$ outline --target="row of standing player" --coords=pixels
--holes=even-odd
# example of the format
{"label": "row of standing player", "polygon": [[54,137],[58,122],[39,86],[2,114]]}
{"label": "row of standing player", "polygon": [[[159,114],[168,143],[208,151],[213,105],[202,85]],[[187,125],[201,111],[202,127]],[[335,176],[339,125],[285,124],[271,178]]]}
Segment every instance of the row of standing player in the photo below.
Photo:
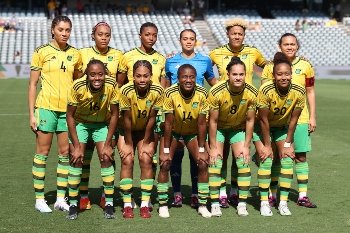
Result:
{"label": "row of standing player", "polygon": [[[38,64],[37,70],[35,64],[32,68],[32,72],[29,93],[29,101],[31,121],[31,125],[32,129],[36,131],[38,144],[37,149],[37,155],[35,156],[33,170],[34,178],[34,182],[37,193],[37,197],[38,201],[36,206],[40,206],[40,204],[45,204],[43,197],[43,177],[38,176],[38,169],[40,170],[39,174],[43,169],[38,167],[45,167],[41,165],[46,163],[47,155],[51,144],[52,136],[53,132],[58,131],[58,136],[60,148],[58,153],[64,156],[59,156],[58,174],[62,181],[64,174],[59,174],[59,171],[63,171],[62,167],[66,166],[66,162],[65,155],[68,154],[68,146],[63,146],[67,140],[64,140],[67,135],[59,129],[54,131],[36,130],[36,120],[33,114],[34,110],[34,106],[35,92],[33,93],[33,84],[35,87],[39,78],[38,74],[43,73],[42,67]],[[236,25],[232,24],[227,27],[228,37],[230,39],[228,45],[218,49],[226,49],[228,54],[220,54],[226,56],[222,58],[223,62],[227,56],[235,55],[233,51],[240,51],[235,54],[239,55],[242,54],[241,58],[248,55],[242,53],[248,46],[243,45],[244,33],[245,26],[240,22]],[[96,46],[89,49],[93,50],[92,53],[96,53],[93,56],[101,55],[105,61],[109,61],[113,60],[113,56],[102,56],[106,53],[101,53],[102,51],[106,51],[106,47],[109,53],[112,49],[108,47],[108,43],[110,38],[110,29],[108,25],[103,23],[95,26],[92,35],[96,42]],[[140,36],[142,44],[140,48],[134,50],[142,56],[146,57],[149,55],[157,54],[152,48],[157,38],[157,30],[155,26],[151,25],[148,27],[141,28]],[[70,21],[67,28],[57,26],[62,22],[58,19],[55,20],[53,22],[52,30],[54,37],[52,44],[53,49],[56,44],[56,48],[61,47],[62,50],[66,51],[68,49],[74,49],[70,47],[67,47],[66,43],[68,39],[71,26]],[[284,37],[284,39],[292,40],[293,43],[288,42],[286,46],[289,47],[284,51],[289,50],[285,53],[291,52],[292,60],[297,58],[295,57],[298,46],[297,41],[295,37],[291,35]],[[182,56],[186,56],[186,45],[187,47],[187,52],[191,50],[191,44],[193,40],[193,34],[195,40],[195,34],[189,31],[190,36],[186,38],[188,42],[181,43],[183,48]],[[64,188],[64,182],[60,181],[58,177],[58,190],[62,190],[58,194],[58,198],[55,207],[60,208],[60,206],[63,202],[62,197],[62,191]],[[312,114],[311,121],[311,126],[310,131],[313,131],[315,126],[315,116],[316,115]],[[63,62],[59,64],[58,70],[66,72],[66,67]],[[307,82],[307,90],[313,88],[312,82]],[[106,62],[109,70],[110,71],[114,69],[114,71],[116,66],[112,65],[111,67],[108,67],[109,62]],[[222,67],[225,67],[221,64],[221,71],[219,62],[218,65],[220,72],[223,77]],[[283,46],[284,44],[281,37],[280,46],[283,52]],[[193,55],[197,56],[198,55],[193,53],[188,53],[190,59]],[[220,200],[225,200],[223,196],[220,190]],[[158,62],[159,60],[153,58],[153,64]],[[314,113],[314,106],[310,107],[311,112]],[[67,70],[72,73],[73,69],[67,67]],[[308,76],[304,78],[310,78],[310,80],[313,80],[313,76]],[[306,73],[305,72],[294,72],[303,75]],[[56,112],[60,113],[60,109],[54,108],[52,110],[59,110]],[[67,60],[71,62],[72,56],[69,60],[69,56],[67,56]],[[122,76],[118,79],[119,81],[123,79],[123,71]],[[39,121],[41,123],[46,124],[45,120]],[[85,58],[89,60],[92,57],[85,56]],[[309,100],[309,104],[314,103],[314,100],[312,101]],[[40,131],[49,132],[49,133],[44,134]],[[248,72],[251,73],[250,69],[248,67]],[[311,96],[308,91],[308,100],[310,95]],[[145,28],[150,30],[146,31],[144,30]],[[54,60],[54,56],[50,58]],[[44,78],[44,82],[48,80]],[[76,78],[80,75],[75,75]],[[64,106],[64,103],[59,105]],[[43,173],[45,175],[45,168]],[[236,32],[238,29],[239,33]],[[105,47],[103,50],[103,45]],[[160,58],[162,56],[157,56]],[[88,63],[86,61],[85,65]],[[41,96],[39,94],[38,98]],[[36,106],[39,108],[41,106]],[[43,108],[48,108],[44,106]],[[187,60],[191,61],[192,59]],[[60,120],[60,117],[57,118]],[[34,165],[39,164],[38,166]],[[305,174],[302,175],[305,177]],[[180,38],[180,42],[182,41]],[[215,57],[213,60],[215,61]],[[125,74],[124,77],[125,80]],[[202,78],[203,81],[203,75]],[[304,182],[305,185],[305,179]]]}

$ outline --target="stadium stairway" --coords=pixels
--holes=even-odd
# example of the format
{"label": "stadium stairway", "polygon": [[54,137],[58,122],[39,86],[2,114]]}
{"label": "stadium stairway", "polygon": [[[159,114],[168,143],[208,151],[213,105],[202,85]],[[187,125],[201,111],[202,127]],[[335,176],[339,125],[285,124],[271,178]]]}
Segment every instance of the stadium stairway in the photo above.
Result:
{"label": "stadium stairway", "polygon": [[213,34],[210,29],[209,26],[205,20],[196,20],[194,23],[200,34],[201,36],[202,34],[203,39],[206,40],[206,44],[210,50],[214,49],[219,46],[218,42],[216,40],[213,35]]}

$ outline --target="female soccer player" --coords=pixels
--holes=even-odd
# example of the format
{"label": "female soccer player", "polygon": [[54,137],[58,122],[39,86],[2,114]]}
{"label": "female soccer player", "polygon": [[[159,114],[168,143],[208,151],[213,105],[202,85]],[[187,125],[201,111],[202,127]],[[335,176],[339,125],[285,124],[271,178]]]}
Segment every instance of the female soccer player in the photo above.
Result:
{"label": "female soccer player", "polygon": [[[107,69],[108,75],[116,80],[117,73],[117,69],[122,56],[122,52],[109,46],[110,41],[111,37],[111,27],[105,22],[99,22],[94,26],[92,30],[91,37],[95,44],[94,46],[83,48],[79,50],[82,58],[82,67],[84,71],[87,67],[87,65],[91,59],[97,59],[103,62]],[[86,146],[84,157],[84,160],[82,177],[79,189],[80,189],[80,199],[79,206],[81,210],[91,209],[91,205],[88,196],[88,189],[90,170],[90,163],[92,158],[94,147],[94,143],[90,141]],[[103,209],[105,205],[105,199],[102,195],[100,202],[100,205]]]}
{"label": "female soccer player", "polygon": [[[237,56],[245,63],[246,69],[246,73],[245,82],[251,85],[253,85],[252,81],[253,77],[254,68],[258,68],[258,73],[264,67],[267,62],[261,52],[256,47],[245,44],[244,45],[245,31],[247,27],[247,23],[244,19],[236,18],[226,22],[225,24],[228,40],[228,44],[222,46],[215,49],[210,52],[209,56],[218,69],[220,77],[219,81],[228,80],[226,68],[232,57]],[[223,208],[229,208],[226,191],[226,181],[227,159],[229,152],[229,143],[226,141],[223,154],[222,184],[220,191],[220,203]],[[237,170],[236,163],[232,163],[231,170],[231,187],[229,200],[231,204],[236,205],[238,204],[238,198],[237,194],[238,190],[237,185]],[[260,151],[258,147],[256,151]]]}
{"label": "female soccer player", "polygon": [[[191,29],[184,29],[180,34],[180,43],[182,51],[174,56],[166,60],[165,68],[166,78],[161,80],[166,81],[166,87],[178,83],[177,73],[178,67],[184,64],[190,64],[195,67],[197,72],[196,83],[201,86],[204,86],[204,80],[207,80],[210,86],[213,86],[217,81],[214,74],[210,58],[199,53],[195,53],[194,49],[196,42],[196,33]],[[184,145],[182,139],[181,142],[176,149],[170,170],[170,174],[174,193],[174,199],[172,206],[181,208],[183,199],[181,191],[182,160],[184,155]],[[197,185],[198,179],[197,175],[198,171],[196,162],[190,154],[190,166],[192,186],[191,205],[194,208],[198,207],[198,187]]]}
{"label": "female soccer player", "polygon": [[220,177],[222,165],[222,158],[224,147],[224,141],[229,141],[237,165],[238,171],[239,202],[237,208],[237,212],[239,216],[247,216],[248,212],[246,206],[246,200],[248,195],[251,177],[249,164],[250,158],[250,153],[249,149],[254,129],[254,121],[256,113],[256,103],[258,90],[249,84],[245,83],[245,73],[246,75],[245,64],[237,57],[233,57],[227,68],[228,75],[228,80],[220,83],[211,88],[209,92],[208,103],[210,107],[209,120],[209,138],[211,166],[209,168],[209,177],[210,192],[212,200],[212,206],[211,210],[212,216],[221,216],[222,214],[220,209],[219,200]]}
{"label": "female soccer player", "polygon": [[116,128],[118,117],[118,99],[117,84],[115,79],[107,76],[107,71],[104,64],[99,60],[91,59],[87,65],[85,76],[75,81],[72,87],[67,109],[67,123],[71,142],[70,147],[71,156],[70,161],[69,178],[68,176],[70,205],[69,214],[67,218],[73,220],[77,218],[78,210],[77,204],[78,200],[78,190],[82,173],[82,169],[86,145],[89,139],[93,140],[95,144],[101,165],[101,173],[106,200],[106,204],[104,212],[105,218],[109,219],[114,218],[113,202],[114,186],[114,168],[112,165],[113,156],[112,139]]}
{"label": "female soccer player", "polygon": [[[311,151],[311,142],[310,133],[314,132],[316,128],[316,110],[314,78],[315,75],[314,70],[310,62],[301,57],[297,56],[297,53],[299,49],[299,42],[295,35],[290,33],[284,33],[278,41],[282,53],[285,54],[288,59],[292,64],[292,73],[293,81],[305,87],[307,99],[306,106],[303,110],[299,118],[294,137],[295,139],[294,145],[295,147],[295,162],[298,185],[299,196],[297,204],[300,206],[304,206],[310,208],[316,208],[317,206],[311,202],[307,195],[307,190],[309,170],[308,162],[306,160],[306,153]],[[273,172],[274,171],[279,171],[279,167],[278,163],[274,163],[272,167],[272,181],[271,187],[272,195],[271,200],[272,204],[276,201],[277,183],[279,172]],[[272,72],[273,68],[273,64],[272,63],[265,66],[262,75],[262,81],[264,82],[273,78]]]}
{"label": "female soccer player", "polygon": [[152,64],[146,60],[139,60],[133,66],[134,81],[123,86],[120,91],[120,109],[122,116],[122,129],[120,134],[124,136],[118,138],[118,148],[121,158],[120,187],[122,191],[124,205],[123,214],[124,218],[134,218],[131,198],[133,179],[134,150],[137,148],[139,162],[141,170],[141,201],[140,216],[143,218],[150,218],[151,216],[149,205],[152,187],[153,187],[154,178],[152,166],[152,158],[155,152],[156,148],[154,136],[154,129],[157,113],[162,107],[163,88],[158,84],[151,82],[152,72]]}
{"label": "female soccer player", "polygon": [[[68,211],[69,207],[65,200],[65,196],[68,180],[69,161],[68,154],[69,147],[66,120],[66,113],[68,94],[70,88],[73,82],[73,78],[78,78],[81,74],[81,59],[78,50],[68,44],[67,42],[70,36],[72,25],[71,20],[65,16],[58,16],[53,19],[51,26],[52,41],[37,48],[34,53],[32,58],[28,94],[29,120],[31,130],[36,134],[36,153],[34,157],[32,170],[36,200],[35,208],[42,213],[48,213],[52,212],[44,198],[44,183],[46,171],[46,163],[51,146],[54,132],[57,136],[58,152],[57,179],[57,198],[54,207],[56,209]],[[39,78],[41,82],[41,89],[36,99],[36,92]]]}
{"label": "female soccer player", "polygon": [[295,157],[294,144],[294,134],[298,119],[305,105],[305,88],[302,86],[291,81],[292,77],[292,64],[283,53],[279,52],[275,54],[273,64],[273,75],[274,79],[263,84],[259,90],[257,106],[261,128],[262,140],[264,146],[260,155],[260,163],[258,172],[259,190],[261,198],[261,206],[260,211],[262,216],[273,216],[268,201],[268,194],[271,178],[270,179],[273,154],[271,144],[273,141],[276,145],[278,155],[281,161],[280,190],[280,202],[278,208],[280,215],[292,215],[287,205],[289,191],[293,177],[293,160]]}
{"label": "female soccer player", "polygon": [[178,76],[178,84],[174,84],[165,91],[164,97],[163,110],[165,114],[164,142],[160,146],[160,170],[158,176],[158,184],[157,189],[160,208],[159,209],[159,216],[163,218],[169,218],[169,213],[167,204],[168,198],[168,188],[169,172],[172,160],[179,140],[182,138],[186,146],[193,158],[197,163],[198,167],[198,182],[199,202],[198,213],[207,218],[211,217],[211,213],[206,208],[207,197],[209,192],[208,181],[208,154],[205,149],[206,127],[206,116],[208,112],[207,97],[207,93],[206,89],[200,86],[195,84],[196,76],[196,70],[191,64],[185,64],[180,66],[177,72]]}

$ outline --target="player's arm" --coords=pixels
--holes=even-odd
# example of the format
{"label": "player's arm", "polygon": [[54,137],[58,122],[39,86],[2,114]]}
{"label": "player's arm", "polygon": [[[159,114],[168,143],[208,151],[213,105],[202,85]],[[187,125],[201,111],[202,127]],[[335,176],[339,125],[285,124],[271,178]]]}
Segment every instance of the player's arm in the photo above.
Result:
{"label": "player's arm", "polygon": [[37,131],[37,125],[34,113],[35,109],[35,103],[37,87],[38,82],[40,77],[41,71],[39,70],[31,70],[30,72],[30,76],[28,90],[28,105],[30,126],[32,131],[35,132]]}
{"label": "player's arm", "polygon": [[75,121],[74,116],[77,109],[77,106],[69,105],[69,103],[67,107],[66,118],[68,129],[68,130],[72,143],[73,147],[73,151],[71,151],[71,163],[82,162],[83,162],[83,156],[84,156],[82,152],[77,134]]}
{"label": "player's arm", "polygon": [[143,155],[143,153],[145,153],[150,157],[152,157],[155,151],[155,149],[151,143],[152,142],[154,142],[154,127],[156,122],[156,118],[158,111],[154,109],[153,108],[150,112],[149,118],[146,125],[144,138],[143,142],[141,155]]}
{"label": "player's arm", "polygon": [[199,147],[203,147],[205,146],[205,142],[207,130],[206,119],[206,115],[204,114],[200,114],[198,118],[198,143]]}
{"label": "player's arm", "polygon": [[309,132],[311,133],[315,131],[316,127],[316,108],[315,91],[315,86],[313,85],[311,86],[306,86],[306,91],[309,108],[310,115],[309,124]]}
{"label": "player's arm", "polygon": [[161,80],[160,85],[161,83],[161,85],[164,89],[170,87],[170,77],[169,79],[166,75],[165,77],[162,77]]}
{"label": "player's arm", "polygon": [[247,112],[246,121],[245,136],[245,140],[242,153],[244,160],[245,164],[248,164],[250,160],[250,146],[253,135],[256,112],[255,109],[253,110],[248,110]]}
{"label": "player's arm", "polygon": [[293,136],[296,128],[297,122],[301,113],[302,109],[300,108],[296,108],[292,111],[290,121],[288,126],[287,137],[286,137],[282,153],[282,157],[286,157],[295,158],[294,149],[291,145],[291,144],[293,141]]}
{"label": "player's arm", "polygon": [[209,152],[210,158],[210,162],[211,164],[215,164],[216,162],[217,156],[222,156],[220,152],[217,149],[217,144],[216,146],[217,141],[216,140],[217,130],[217,126],[219,114],[219,111],[217,110],[210,110],[209,113],[209,146],[210,150]]}
{"label": "player's arm", "polygon": [[118,87],[122,87],[123,85],[127,83],[128,79],[127,80],[127,75],[126,73],[118,72],[117,75],[117,79]]}
{"label": "player's arm", "polygon": [[172,135],[172,131],[174,119],[174,114],[172,113],[167,113],[165,114],[164,131],[164,148],[170,148]]}
{"label": "player's arm", "polygon": [[272,152],[270,134],[270,127],[268,119],[269,109],[267,108],[259,108],[258,110],[259,114],[259,118],[263,140],[264,147],[261,156],[261,160],[263,161],[267,158],[272,156]]}
{"label": "player's arm", "polygon": [[208,84],[211,86],[214,86],[217,82],[218,84],[218,79],[214,77],[213,77],[209,79],[207,79]]}
{"label": "player's arm", "polygon": [[104,160],[106,156],[109,160],[114,160],[113,155],[112,141],[114,133],[116,130],[118,120],[119,116],[119,108],[117,104],[110,104],[110,108],[111,116],[108,128],[107,136],[102,153],[102,157]]}
{"label": "player's arm", "polygon": [[122,149],[121,151],[121,155],[122,159],[130,155],[133,156],[133,150],[132,131],[132,120],[131,111],[130,109],[128,110],[123,110],[123,114],[124,124],[123,123],[124,133],[125,145]]}

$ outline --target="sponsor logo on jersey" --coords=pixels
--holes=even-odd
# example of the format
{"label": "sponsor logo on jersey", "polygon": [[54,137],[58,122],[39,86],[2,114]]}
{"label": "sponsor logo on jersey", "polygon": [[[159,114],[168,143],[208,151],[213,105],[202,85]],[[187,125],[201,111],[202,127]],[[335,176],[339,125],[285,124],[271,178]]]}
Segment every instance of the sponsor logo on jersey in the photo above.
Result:
{"label": "sponsor logo on jersey", "polygon": [[193,102],[192,105],[193,110],[194,109],[198,108],[198,104],[200,103],[196,102]]}
{"label": "sponsor logo on jersey", "polygon": [[248,55],[247,54],[243,54],[240,58],[242,59],[246,59]]}
{"label": "sponsor logo on jersey", "polygon": [[113,61],[113,56],[108,56],[108,61]]}
{"label": "sponsor logo on jersey", "polygon": [[152,64],[157,64],[158,62],[158,60],[157,59],[153,59],[152,62]]}
{"label": "sponsor logo on jersey", "polygon": [[225,56],[224,59],[229,59],[229,56]]}
{"label": "sponsor logo on jersey", "polygon": [[296,74],[300,74],[301,73],[301,69],[296,69],[295,72]]}
{"label": "sponsor logo on jersey", "polygon": [[181,107],[181,104],[178,104],[177,108],[178,106],[178,108]]}
{"label": "sponsor logo on jersey", "polygon": [[73,57],[70,55],[68,55],[67,58],[68,61],[71,61]]}
{"label": "sponsor logo on jersey", "polygon": [[54,56],[52,56],[50,60],[55,60],[57,58]]}

